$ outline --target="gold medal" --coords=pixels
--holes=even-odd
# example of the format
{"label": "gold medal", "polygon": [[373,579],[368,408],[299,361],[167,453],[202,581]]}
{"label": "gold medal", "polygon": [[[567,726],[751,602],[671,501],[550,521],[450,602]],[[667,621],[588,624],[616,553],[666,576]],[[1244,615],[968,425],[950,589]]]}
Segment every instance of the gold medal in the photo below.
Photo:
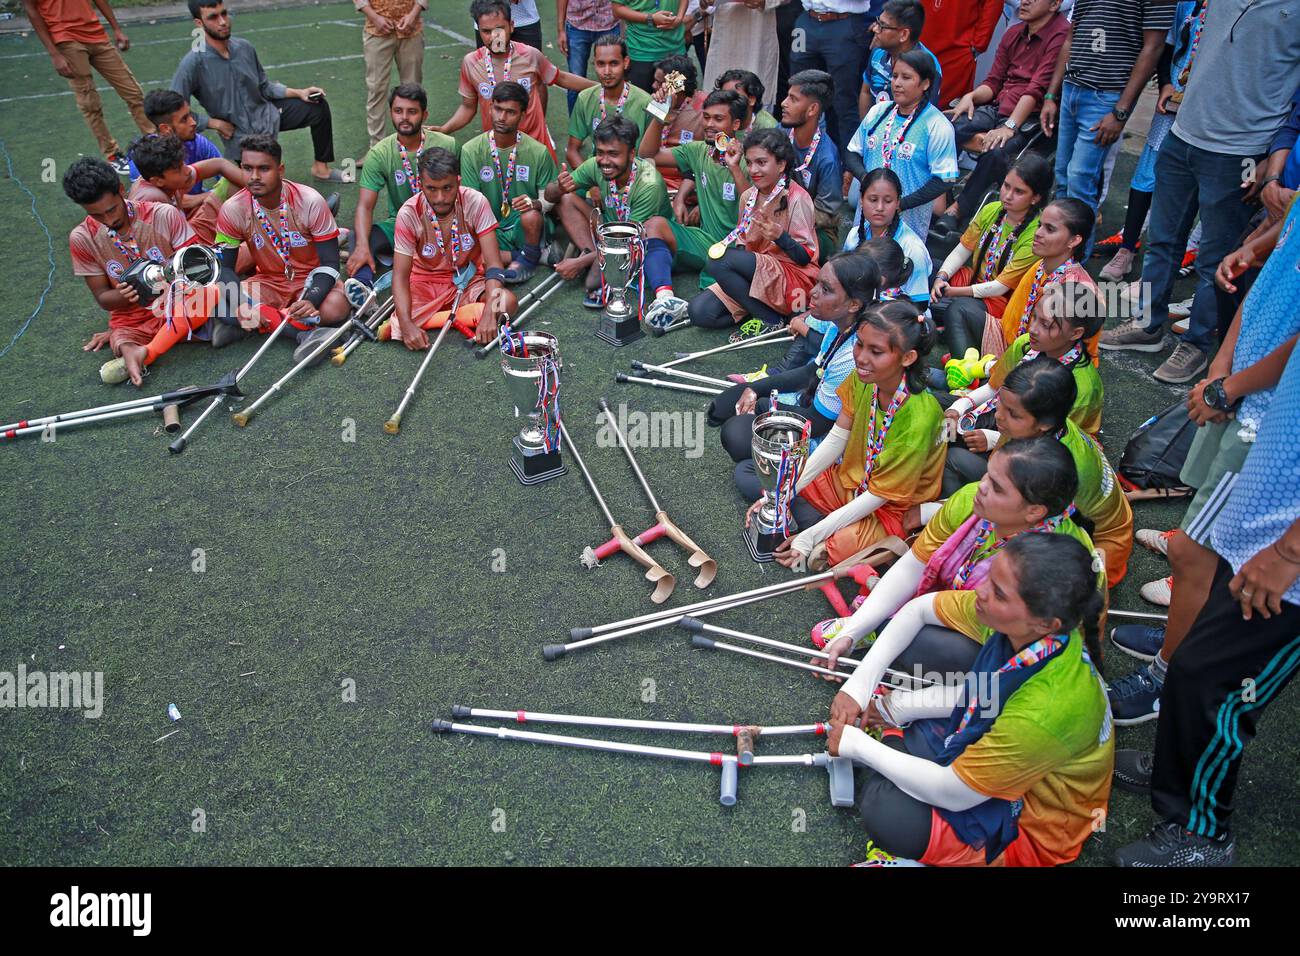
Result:
{"label": "gold medal", "polygon": [[503,199],[500,207],[501,217],[503,218],[508,216],[511,206],[507,200]]}
{"label": "gold medal", "polygon": [[719,259],[725,254],[728,245],[722,242],[717,242],[710,246],[708,250],[708,256],[712,259]]}

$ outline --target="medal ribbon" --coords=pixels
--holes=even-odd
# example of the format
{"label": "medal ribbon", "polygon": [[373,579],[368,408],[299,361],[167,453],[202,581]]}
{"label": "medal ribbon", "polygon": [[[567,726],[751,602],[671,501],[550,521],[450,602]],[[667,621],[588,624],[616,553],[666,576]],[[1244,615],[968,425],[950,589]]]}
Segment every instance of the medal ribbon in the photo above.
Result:
{"label": "medal ribbon", "polygon": [[[496,83],[492,61],[492,55],[486,45],[483,49],[482,59],[489,84],[494,92]],[[513,41],[509,41],[503,71],[503,82],[510,80],[510,71],[514,45]]]}
{"label": "medal ribbon", "polygon": [[[806,155],[801,164],[794,171],[800,174],[805,187],[809,184],[811,177],[810,166],[815,156],[821,140],[821,131],[820,126],[816,131]],[[798,150],[799,148],[795,142],[794,130],[790,129],[790,135],[791,144]]]}
{"label": "medal ribbon", "polygon": [[278,254],[282,258],[286,277],[293,278],[293,267],[291,263],[291,248],[288,223],[288,200],[286,192],[283,196],[278,212],[280,223],[280,232],[276,231],[266,215],[260,203],[250,195],[250,203],[256,218]]}
{"label": "medal ribbon", "polygon": [[[1014,535],[1003,538],[993,538],[993,524],[986,519],[981,518],[973,548],[964,560],[953,579],[952,590],[965,590],[965,585],[976,565],[982,560],[986,560],[997,554]],[[1068,518],[1076,512],[1072,503],[1063,513],[1046,518],[1022,533],[1055,533]]]}
{"label": "medal ribbon", "polygon": [[[112,244],[120,254],[128,259],[128,265],[131,260],[139,259],[141,255],[138,243],[133,235],[126,237],[124,242],[117,231],[106,227],[106,232]],[[133,202],[126,202],[127,223],[128,229],[135,218],[135,208]]]}
{"label": "medal ribbon", "polygon": [[1044,278],[1044,268],[1041,259],[1037,266],[1033,282],[1026,300],[1026,306],[1018,324],[1017,337],[1026,333],[1035,306],[1042,292],[1050,285],[1061,280],[1069,269],[1076,264],[1073,259],[1068,259]]}
{"label": "medal ribbon", "polygon": [[998,227],[998,231],[989,244],[985,254],[983,272],[981,276],[975,277],[988,281],[994,279],[999,259],[1015,231],[1015,227],[1004,218]]}
{"label": "medal ribbon", "polygon": [[[996,392],[993,396],[984,403],[962,415],[959,420],[959,430],[964,432],[973,429],[979,417],[987,412],[996,410],[998,403],[998,396]],[[1071,366],[1082,354],[1082,343],[1077,343],[1057,360],[1060,364],[1067,367]],[[1021,364],[1031,361],[1039,356],[1039,351],[1031,349],[1025,353],[1021,360]]]}
{"label": "medal ribbon", "polygon": [[496,172],[497,180],[501,186],[501,205],[504,215],[510,200],[510,191],[514,180],[518,139],[510,152],[505,173],[503,174],[500,162],[499,151],[495,143],[494,132],[489,130],[488,138],[493,164]]}
{"label": "medal ribbon", "polygon": [[[747,201],[738,224],[719,244],[725,247],[730,247],[735,240],[747,232],[751,224],[759,191],[755,186]],[[786,177],[782,176],[769,196],[764,199],[763,208],[769,206],[781,193],[786,187]]]}
{"label": "medal ribbon", "polygon": [[[409,187],[414,195],[420,192],[419,182],[406,150],[399,137],[396,141]],[[422,126],[420,144],[416,152],[416,162],[425,149],[425,132]]]}
{"label": "medal ribbon", "polygon": [[627,184],[620,190],[612,183],[608,184],[615,204],[615,211],[618,218],[625,221],[630,219],[630,196],[637,177],[637,161],[634,157],[631,163],[629,176]]}
{"label": "medal ribbon", "polygon": [[[615,107],[616,115],[620,116],[623,114],[624,106],[629,94],[631,83],[626,79],[624,79],[622,92]],[[599,119],[603,122],[607,117],[607,106],[603,91],[599,99],[601,111]]]}
{"label": "medal ribbon", "polygon": [[[1058,651],[1064,642],[1061,637],[1046,636],[1024,648],[999,668],[997,674],[1034,666]],[[954,734],[960,734],[984,703],[979,699],[979,695],[972,693],[970,702],[966,706]]]}
{"label": "medal ribbon", "polygon": [[1178,84],[1184,91],[1190,78],[1190,72],[1197,53],[1205,22],[1208,9],[1208,0],[1202,3],[1200,12],[1196,20],[1191,27],[1190,48],[1187,60],[1178,78]]}
{"label": "medal ribbon", "polygon": [[924,103],[920,103],[914,110],[911,116],[906,119],[896,140],[891,141],[895,121],[898,117],[897,104],[891,106],[891,112],[885,130],[881,146],[882,164],[890,169],[893,156],[898,146],[904,142],[910,127],[920,115],[924,108]]}
{"label": "medal ribbon", "polygon": [[878,387],[873,384],[872,405],[872,426],[868,435],[866,460],[864,464],[864,474],[859,486],[859,493],[866,491],[875,464],[882,450],[896,413],[910,395],[904,374],[882,418],[878,416]]}
{"label": "medal ribbon", "polygon": [[[456,211],[456,204],[453,203],[452,220],[450,225],[451,239],[451,253],[448,258],[453,270],[458,268],[457,256],[460,250],[460,239],[459,220]],[[438,219],[431,206],[426,208],[426,215],[434,229],[439,253],[446,256],[446,241]]]}

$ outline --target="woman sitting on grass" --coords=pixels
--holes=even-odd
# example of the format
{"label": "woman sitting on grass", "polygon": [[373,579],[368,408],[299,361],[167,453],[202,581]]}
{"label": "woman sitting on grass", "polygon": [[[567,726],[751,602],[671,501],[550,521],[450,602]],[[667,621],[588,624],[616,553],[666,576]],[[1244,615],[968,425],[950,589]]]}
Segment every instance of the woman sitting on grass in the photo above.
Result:
{"label": "woman sitting on grass", "polygon": [[[991,562],[989,572],[976,589],[975,607],[982,643],[963,684],[883,693],[873,700],[874,684],[861,666],[832,702],[828,751],[870,768],[858,807],[871,846],[867,865],[1008,866],[1054,866],[1074,861],[1108,809],[1115,742],[1104,688],[1076,629],[1096,620],[1102,605],[1088,549],[1060,534],[1028,534],[1015,537]],[[883,740],[874,740],[861,727],[880,730]]]}
{"label": "woman sitting on grass", "polygon": [[[924,387],[924,358],[934,339],[933,327],[911,302],[900,300],[871,307],[857,329],[853,350],[854,374],[847,376],[837,391],[843,406],[832,428],[808,459],[796,488],[793,516],[801,531],[775,548],[774,559],[797,571],[840,562],[889,536],[902,534],[904,514],[915,504],[935,499],[941,484],[945,446],[942,440],[943,416],[937,401]],[[739,491],[755,504],[748,510],[746,525],[763,502],[756,477],[736,471]]]}
{"label": "woman sitting on grass", "polygon": [[843,246],[844,251],[853,251],[876,239],[887,238],[895,241],[912,264],[911,274],[900,291],[923,311],[929,306],[929,275],[933,267],[927,246],[903,220],[901,214],[901,183],[897,174],[889,168],[879,167],[868,172],[861,180],[861,201],[857,223],[850,230]]}

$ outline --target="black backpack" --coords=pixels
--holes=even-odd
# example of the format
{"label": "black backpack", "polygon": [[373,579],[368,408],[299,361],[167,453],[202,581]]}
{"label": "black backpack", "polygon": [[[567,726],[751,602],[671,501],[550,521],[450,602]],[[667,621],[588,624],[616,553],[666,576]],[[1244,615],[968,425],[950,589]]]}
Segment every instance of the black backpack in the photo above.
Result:
{"label": "black backpack", "polygon": [[1182,400],[1168,407],[1140,425],[1126,445],[1118,467],[1121,477],[1137,488],[1170,490],[1184,487],[1179,476],[1198,428],[1187,413],[1186,401]]}

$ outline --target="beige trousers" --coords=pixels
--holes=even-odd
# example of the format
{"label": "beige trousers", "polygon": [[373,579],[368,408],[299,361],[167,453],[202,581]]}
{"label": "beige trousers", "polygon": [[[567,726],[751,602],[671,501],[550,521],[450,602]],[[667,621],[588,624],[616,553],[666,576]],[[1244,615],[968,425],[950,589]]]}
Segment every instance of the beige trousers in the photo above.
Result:
{"label": "beige trousers", "polygon": [[424,49],[424,37],[422,32],[404,40],[393,36],[380,37],[363,32],[363,50],[366,73],[367,94],[366,117],[369,144],[372,146],[391,132],[388,110],[388,99],[392,69],[396,64],[399,83],[421,83]]}
{"label": "beige trousers", "polygon": [[76,74],[68,82],[74,93],[77,105],[98,142],[99,148],[106,158],[123,152],[109,130],[103,115],[103,107],[92,72],[92,67],[110,84],[125,103],[142,133],[151,133],[156,130],[143,111],[143,91],[113,43],[89,44],[71,41],[57,44]]}

